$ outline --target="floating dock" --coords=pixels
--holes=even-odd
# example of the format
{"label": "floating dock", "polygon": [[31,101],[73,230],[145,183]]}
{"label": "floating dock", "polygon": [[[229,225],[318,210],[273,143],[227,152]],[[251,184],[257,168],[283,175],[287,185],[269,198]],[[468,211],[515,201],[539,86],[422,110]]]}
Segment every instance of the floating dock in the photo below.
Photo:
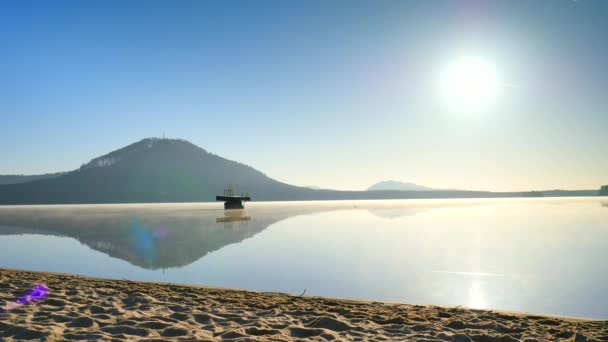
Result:
{"label": "floating dock", "polygon": [[243,202],[246,201],[252,201],[248,193],[241,193],[241,196],[236,196],[234,191],[231,185],[224,189],[224,194],[216,196],[216,201],[221,201],[225,202],[224,205],[225,210],[232,209],[244,209]]}
{"label": "floating dock", "polygon": [[215,197],[217,201],[221,201],[225,202],[224,207],[226,210],[231,209],[242,209],[244,208],[243,203],[245,201],[249,201],[252,199],[248,196],[219,196],[219,195]]}

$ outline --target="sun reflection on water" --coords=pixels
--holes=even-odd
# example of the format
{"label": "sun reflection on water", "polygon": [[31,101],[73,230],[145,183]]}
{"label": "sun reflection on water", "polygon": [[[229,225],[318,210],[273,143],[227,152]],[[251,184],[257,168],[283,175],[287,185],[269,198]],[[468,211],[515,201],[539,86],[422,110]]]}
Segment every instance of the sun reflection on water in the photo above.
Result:
{"label": "sun reflection on water", "polygon": [[487,305],[485,296],[479,276],[475,276],[472,281],[469,290],[469,301],[467,306],[473,308],[482,309],[487,308]]}

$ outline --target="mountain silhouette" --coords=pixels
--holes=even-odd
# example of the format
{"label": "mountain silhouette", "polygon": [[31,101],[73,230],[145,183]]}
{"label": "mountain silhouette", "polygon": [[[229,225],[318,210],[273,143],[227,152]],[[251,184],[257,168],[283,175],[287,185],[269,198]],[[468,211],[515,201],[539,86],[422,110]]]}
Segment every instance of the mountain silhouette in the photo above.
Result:
{"label": "mountain silhouette", "polygon": [[182,202],[213,201],[216,195],[221,193],[226,186],[233,186],[237,192],[247,192],[254,195],[256,199],[292,199],[295,193],[305,193],[313,190],[289,185],[272,179],[249,166],[214,155],[184,140],[148,138],[92,160],[74,171],[68,172],[58,177],[19,184],[6,185],[0,186],[0,204],[110,203],[167,202]]}
{"label": "mountain silhouette", "polygon": [[[0,204],[59,204],[201,202],[212,201],[229,185],[237,193],[249,193],[255,201],[328,200],[339,200],[441,198],[471,198],[522,197],[522,192],[501,192],[450,190],[434,190],[420,191],[420,186],[415,190],[342,191],[299,187],[280,182],[247,165],[220,157],[184,140],[173,139],[147,138],[102,156],[93,159],[76,170],[63,173],[55,177],[49,177],[23,183],[0,185]],[[590,196],[599,194],[597,190],[562,191],[542,192],[546,196]]]}
{"label": "mountain silhouette", "polygon": [[392,180],[388,180],[386,181],[382,181],[372,185],[366,191],[389,190],[412,191],[430,191],[434,189],[416,184],[407,182],[403,182]]}

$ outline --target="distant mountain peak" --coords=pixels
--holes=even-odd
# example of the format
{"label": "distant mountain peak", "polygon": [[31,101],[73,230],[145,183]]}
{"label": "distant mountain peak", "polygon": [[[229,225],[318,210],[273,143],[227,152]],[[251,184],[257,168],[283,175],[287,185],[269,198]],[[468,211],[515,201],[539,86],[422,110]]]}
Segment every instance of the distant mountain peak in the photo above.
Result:
{"label": "distant mountain peak", "polygon": [[318,186],[312,185],[305,185],[304,188],[307,188],[313,190],[321,190],[322,188]]}
{"label": "distant mountain peak", "polygon": [[367,189],[367,191],[393,190],[408,191],[430,191],[435,189],[409,182],[404,182],[393,180],[382,181],[374,184]]}

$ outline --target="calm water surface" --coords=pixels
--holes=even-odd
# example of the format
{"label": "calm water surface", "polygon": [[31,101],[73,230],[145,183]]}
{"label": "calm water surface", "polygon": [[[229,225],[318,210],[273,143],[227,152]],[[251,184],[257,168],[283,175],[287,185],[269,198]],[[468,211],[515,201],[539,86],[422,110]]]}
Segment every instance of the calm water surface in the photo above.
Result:
{"label": "calm water surface", "polygon": [[359,201],[270,203],[250,203],[245,210],[224,212],[219,204],[180,204],[0,207],[0,267],[80,274],[99,277],[197,284],[299,294],[304,290],[310,295],[487,308],[608,319],[608,198],[594,198],[538,199]]}

